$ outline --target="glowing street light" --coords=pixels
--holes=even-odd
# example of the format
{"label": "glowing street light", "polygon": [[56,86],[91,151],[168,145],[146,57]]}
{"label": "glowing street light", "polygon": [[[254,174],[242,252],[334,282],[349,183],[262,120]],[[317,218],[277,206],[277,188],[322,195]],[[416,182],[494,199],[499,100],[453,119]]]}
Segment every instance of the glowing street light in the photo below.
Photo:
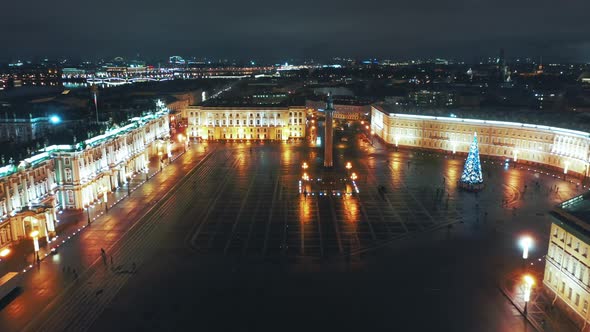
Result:
{"label": "glowing street light", "polygon": [[61,122],[61,118],[60,117],[56,115],[51,115],[49,119],[50,123],[56,125],[54,124],[59,124]]}
{"label": "glowing street light", "polygon": [[88,204],[86,205],[87,217],[87,224],[90,225],[91,221],[90,217],[90,213],[89,209],[90,205]]}
{"label": "glowing street light", "polygon": [[186,146],[185,141],[188,142],[183,134],[178,134],[177,138],[178,138],[179,143],[181,143],[183,147],[185,153],[186,151]]}
{"label": "glowing street light", "polygon": [[302,165],[302,168],[305,170],[309,167],[307,163],[305,161]]}
{"label": "glowing street light", "polygon": [[353,172],[350,178],[354,181],[358,178],[356,174],[356,173]]}
{"label": "glowing street light", "polygon": [[35,230],[31,232],[30,235],[33,239],[33,241],[35,256],[36,260],[39,261],[39,254],[38,256],[39,248],[39,244],[38,239],[39,231],[37,230]]}
{"label": "glowing street light", "polygon": [[521,245],[523,250],[523,254],[522,256],[524,260],[528,259],[528,256],[529,248],[532,246],[533,242],[532,238],[529,236],[522,236],[520,240],[520,245]]}
{"label": "glowing street light", "polygon": [[103,194],[103,198],[105,206],[105,211],[108,211],[108,199],[107,192],[109,191],[105,190]]}
{"label": "glowing street light", "polygon": [[309,181],[309,177],[307,173],[304,173],[302,177],[303,180],[305,181]]}
{"label": "glowing street light", "polygon": [[531,291],[533,286],[534,286],[535,282],[534,278],[529,275],[525,275],[524,278],[524,289],[523,298],[525,302],[523,314],[524,313],[525,317],[527,315],[528,303],[530,300]]}
{"label": "glowing street light", "polygon": [[9,248],[6,248],[0,251],[0,257],[5,257],[9,255],[11,251]]}
{"label": "glowing street light", "polygon": [[347,170],[349,170],[353,167],[352,166],[350,162],[347,162],[345,167],[346,167]]}

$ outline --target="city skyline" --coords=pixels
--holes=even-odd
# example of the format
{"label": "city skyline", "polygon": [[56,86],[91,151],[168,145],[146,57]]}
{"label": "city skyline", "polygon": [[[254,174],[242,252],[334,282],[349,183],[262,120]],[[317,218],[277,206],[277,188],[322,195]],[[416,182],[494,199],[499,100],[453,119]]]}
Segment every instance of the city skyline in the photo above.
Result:
{"label": "city skyline", "polygon": [[393,58],[432,57],[453,57],[468,61],[475,57],[496,54],[499,47],[509,50],[507,56],[541,56],[552,59],[587,62],[590,57],[590,37],[583,32],[590,30],[590,24],[583,19],[590,6],[586,1],[564,3],[556,7],[553,2],[528,0],[517,4],[506,1],[471,3],[456,1],[441,3],[425,0],[409,3],[379,1],[365,2],[314,3],[305,1],[289,6],[281,6],[264,0],[235,4],[227,9],[225,4],[184,3],[180,0],[161,3],[154,1],[115,3],[108,1],[92,9],[92,15],[85,6],[68,1],[50,5],[28,1],[6,3],[0,19],[4,31],[11,31],[0,36],[0,41],[4,46],[0,52],[0,59],[40,56],[102,57],[116,55],[130,56],[138,54],[156,57],[164,57],[176,54],[192,54],[209,57],[245,59],[254,58],[270,61],[292,58],[327,58],[335,56]]}

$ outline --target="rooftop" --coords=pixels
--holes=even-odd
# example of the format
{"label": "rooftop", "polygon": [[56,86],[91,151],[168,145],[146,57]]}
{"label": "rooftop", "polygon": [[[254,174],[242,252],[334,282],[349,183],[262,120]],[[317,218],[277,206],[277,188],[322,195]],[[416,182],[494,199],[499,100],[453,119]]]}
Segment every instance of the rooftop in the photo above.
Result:
{"label": "rooftop", "polygon": [[418,115],[442,117],[455,117],[459,118],[509,122],[533,124],[543,126],[550,126],[590,132],[590,115],[585,113],[570,112],[562,111],[535,110],[520,108],[501,107],[465,108],[425,108],[413,106],[397,105],[390,103],[375,104],[385,112],[392,114],[399,114]]}
{"label": "rooftop", "polygon": [[167,116],[168,111],[166,109],[143,116],[130,119],[127,123],[122,126],[107,130],[102,134],[93,137],[73,145],[67,144],[53,145],[37,150],[33,155],[18,162],[18,168],[15,164],[11,164],[0,167],[0,177],[6,176],[17,172],[21,168],[28,168],[51,158],[53,153],[66,152],[70,152],[78,150],[82,150],[89,146],[92,147],[126,133],[139,127],[145,123],[152,120],[163,116]]}
{"label": "rooftop", "polygon": [[590,242],[590,191],[583,194],[572,198],[560,204],[549,213],[554,217],[556,223],[574,233],[579,237],[585,238],[587,242]]}

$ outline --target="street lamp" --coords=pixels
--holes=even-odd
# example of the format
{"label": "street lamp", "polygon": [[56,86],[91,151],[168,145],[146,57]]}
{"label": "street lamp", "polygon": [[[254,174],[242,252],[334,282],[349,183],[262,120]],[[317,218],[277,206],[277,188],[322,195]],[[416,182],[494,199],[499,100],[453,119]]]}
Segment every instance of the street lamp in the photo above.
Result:
{"label": "street lamp", "polygon": [[309,179],[309,177],[307,173],[304,173],[302,177],[302,178],[304,181],[308,181]]}
{"label": "street lamp", "polygon": [[357,176],[355,172],[353,172],[350,178],[353,180],[351,181],[355,181],[357,178]]}
{"label": "street lamp", "polygon": [[133,177],[129,176],[127,178],[127,186],[128,196],[132,195],[131,194],[131,178]]}
{"label": "street lamp", "polygon": [[9,255],[11,251],[9,248],[6,248],[0,251],[0,257],[5,257]]}
{"label": "street lamp", "polygon": [[302,168],[305,170],[307,170],[308,166],[309,167],[307,163],[305,161],[302,165]]}
{"label": "street lamp", "polygon": [[89,226],[91,222],[89,209],[90,205],[88,205],[90,204],[86,205],[87,217],[87,223]]}
{"label": "street lamp", "polygon": [[38,239],[39,231],[37,230],[35,230],[31,232],[30,235],[33,239],[33,241],[35,257],[36,260],[39,261],[39,254],[38,256],[39,248],[39,244]]}
{"label": "street lamp", "polygon": [[522,257],[523,259],[523,264],[525,264],[525,263],[528,258],[529,252],[529,248],[532,246],[533,242],[532,238],[529,236],[522,236],[519,242],[522,247],[523,251]]}
{"label": "street lamp", "polygon": [[178,138],[179,143],[181,143],[183,147],[184,152],[186,152],[186,145],[184,144],[185,140],[185,138],[183,134],[178,134],[177,138]]}
{"label": "street lamp", "polygon": [[345,166],[347,170],[349,170],[353,167],[352,166],[350,162],[347,162],[346,166]]}
{"label": "street lamp", "polygon": [[525,316],[527,315],[528,303],[530,301],[530,297],[532,288],[535,283],[535,282],[534,278],[529,275],[525,275],[524,278],[524,291],[523,296],[525,303],[523,312]]}

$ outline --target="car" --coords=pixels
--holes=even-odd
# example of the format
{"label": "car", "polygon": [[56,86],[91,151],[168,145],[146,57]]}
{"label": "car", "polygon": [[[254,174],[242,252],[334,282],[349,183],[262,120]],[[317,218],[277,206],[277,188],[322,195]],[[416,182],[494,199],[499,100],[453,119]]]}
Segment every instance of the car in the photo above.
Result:
{"label": "car", "polygon": [[342,137],[341,140],[343,142],[348,142],[348,138],[344,137]]}

